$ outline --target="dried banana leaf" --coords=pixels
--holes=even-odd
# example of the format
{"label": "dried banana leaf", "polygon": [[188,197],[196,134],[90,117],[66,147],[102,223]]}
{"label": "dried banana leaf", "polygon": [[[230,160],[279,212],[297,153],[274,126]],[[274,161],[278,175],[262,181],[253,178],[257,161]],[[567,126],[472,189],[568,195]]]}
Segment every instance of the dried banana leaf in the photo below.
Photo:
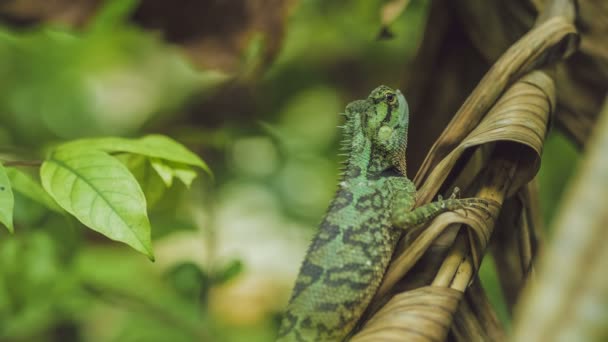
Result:
{"label": "dried banana leaf", "polygon": [[456,310],[463,295],[460,291],[444,287],[426,286],[396,296],[390,301],[371,319],[367,323],[360,333],[350,340],[354,342],[377,341],[440,341],[444,339],[450,328],[451,316]]}
{"label": "dried banana leaf", "polygon": [[590,141],[588,153],[574,181],[564,197],[564,202],[556,219],[555,236],[553,243],[540,260],[537,279],[524,294],[515,325],[514,341],[554,341],[560,339],[574,341],[605,341],[608,336],[608,277],[606,273],[608,266],[608,214],[605,197],[608,192],[608,160],[606,152],[608,148],[608,101],[606,101],[595,130],[594,135]]}
{"label": "dried banana leaf", "polygon": [[556,17],[548,20],[532,30],[506,51],[482,79],[471,95],[467,99],[431,149],[415,178],[415,183],[419,185],[448,153],[456,147],[459,142],[473,130],[490,108],[511,83],[530,71],[568,56],[575,51],[578,44],[578,38],[575,27],[562,17]]}
{"label": "dried banana leaf", "polygon": [[[487,166],[480,174],[477,182],[471,185],[476,197],[486,198],[496,204],[485,208],[472,208],[465,211],[447,212],[437,217],[414,238],[411,243],[402,245],[402,249],[397,252],[385,275],[370,312],[386,301],[394,286],[403,278],[408,282],[408,273],[442,235],[450,235],[454,242],[448,256],[434,266],[428,268],[437,273],[432,283],[432,288],[445,289],[449,288],[463,292],[471,282],[494,229],[494,221],[498,216],[500,206],[506,197],[531,180],[537,170],[550,113],[554,105],[554,89],[552,80],[545,72],[535,71],[525,76],[509,88],[500,98],[483,119],[456,148],[441,161],[426,180],[419,201],[429,201],[439,188],[464,152],[469,148],[482,145],[495,145],[495,151],[491,156]],[[457,308],[439,315],[433,306],[415,309],[415,313],[407,313],[410,303],[418,293],[415,289],[408,292],[409,296],[398,295],[389,300],[387,304],[368,320],[356,337],[388,339],[398,322],[410,333],[414,323],[423,317],[432,317],[441,340],[446,336]],[[419,293],[426,300],[436,302],[446,301],[443,290]],[[417,334],[421,340],[435,340],[436,336],[432,337]],[[462,223],[469,228],[463,231],[458,228]],[[474,322],[476,317],[459,317]],[[378,315],[389,317],[391,319],[379,319]],[[438,326],[445,327],[439,333]],[[415,338],[408,334],[407,339]],[[512,151],[518,151],[514,157]],[[389,316],[394,311],[394,316]]]}

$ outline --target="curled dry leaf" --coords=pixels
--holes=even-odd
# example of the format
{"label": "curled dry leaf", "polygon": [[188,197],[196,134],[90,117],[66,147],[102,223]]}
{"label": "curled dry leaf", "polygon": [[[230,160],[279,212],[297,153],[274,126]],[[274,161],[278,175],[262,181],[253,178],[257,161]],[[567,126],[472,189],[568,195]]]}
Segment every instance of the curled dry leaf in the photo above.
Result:
{"label": "curled dry leaf", "polygon": [[446,155],[470,132],[511,83],[532,70],[570,55],[575,51],[578,43],[578,37],[575,27],[562,17],[555,17],[543,23],[532,30],[506,51],[482,79],[477,86],[458,111],[431,149],[414,180],[418,186]]}
{"label": "curled dry leaf", "polygon": [[608,146],[608,97],[589,144],[587,154],[574,181],[564,196],[564,201],[555,220],[556,224],[553,244],[541,258],[538,268],[538,277],[525,292],[520,308],[516,315],[514,341],[553,341],[563,339],[575,341],[605,341],[608,334],[608,280],[606,273],[608,266],[608,211],[606,211],[605,198],[608,188],[608,159],[606,153]]}
{"label": "curled dry leaf", "polygon": [[[558,107],[556,113],[556,124],[581,148],[590,136],[598,115],[602,107],[603,100],[608,88],[608,6],[606,1],[584,0],[577,0],[578,15],[576,21],[581,30],[581,42],[579,51],[560,67],[556,76],[556,81],[558,97]],[[549,0],[535,0],[534,2],[537,8],[542,8]],[[565,0],[554,0],[551,2],[568,2]]]}
{"label": "curled dry leaf", "polygon": [[[431,286],[442,289],[421,294],[426,300],[442,301],[442,292],[448,288],[464,292],[474,276],[494,229],[494,221],[497,217],[503,200],[532,179],[537,169],[550,114],[555,106],[553,80],[545,72],[535,71],[523,77],[509,88],[498,100],[483,119],[450,154],[441,160],[427,178],[419,194],[419,204],[430,201],[465,151],[471,147],[492,144],[495,150],[477,180],[471,187],[475,192],[475,197],[485,198],[490,204],[486,207],[469,208],[441,214],[418,234],[411,243],[402,244],[387,271],[371,307],[371,312],[383,303],[394,287],[402,278],[408,283],[407,274],[437,240],[447,234],[454,242],[448,254],[439,265],[435,265],[437,272]],[[441,319],[437,318],[437,307],[414,308],[407,303],[419,293],[412,289],[407,296],[396,296],[374,315],[356,336],[379,340],[388,338],[397,325],[404,328],[396,336],[412,332],[412,317],[434,317],[434,323],[442,327],[439,340],[446,336],[456,309],[442,314]],[[435,339],[425,335],[415,334],[422,341]],[[387,325],[371,324],[375,321],[391,322]],[[462,223],[470,229],[464,230],[457,229]],[[379,320],[378,315],[392,318]],[[408,314],[408,308],[414,311]],[[408,339],[416,340],[408,335]]]}
{"label": "curled dry leaf", "polygon": [[468,0],[459,2],[454,11],[466,31],[466,36],[487,62],[492,63],[514,42],[534,25],[554,17],[561,17],[581,28],[581,41],[578,51],[562,65],[558,66],[558,72],[556,76],[556,84],[558,96],[558,105],[555,116],[557,125],[563,131],[581,148],[589,136],[605,95],[608,90],[608,7],[606,1],[584,0],[524,0],[506,1],[494,0],[482,1]]}
{"label": "curled dry leaf", "polygon": [[461,341],[465,342],[474,341],[487,341],[498,342],[506,340],[506,335],[502,326],[492,308],[486,295],[481,286],[479,279],[475,279],[465,293],[456,313],[454,319],[450,332],[451,340],[455,342]]}
{"label": "curled dry leaf", "polygon": [[488,233],[488,224],[487,220],[498,215],[499,205],[493,205],[486,209],[467,209],[466,217],[463,210],[445,213],[437,217],[429,226],[422,230],[420,234],[409,246],[405,248],[397,255],[393,259],[387,270],[376,296],[376,300],[380,300],[420,259],[431,245],[435,242],[437,238],[454,224],[465,224],[473,229],[481,239],[485,240],[485,237]]}
{"label": "curled dry leaf", "polygon": [[412,291],[400,294],[391,299],[373,318],[368,321],[360,333],[353,337],[351,341],[355,342],[378,341],[440,341],[444,339],[450,327],[452,315],[457,309],[463,293],[450,288],[431,286],[425,286]]}
{"label": "curled dry leaf", "polygon": [[514,196],[505,201],[496,225],[495,237],[493,241],[492,252],[500,284],[506,300],[507,309],[511,312],[520,295],[522,289],[533,270],[533,259],[537,252],[541,237],[542,227],[539,219],[541,215],[539,205],[537,184],[533,181],[523,188]]}
{"label": "curled dry leaf", "polygon": [[[532,179],[539,166],[540,156],[550,114],[554,107],[555,99],[553,81],[545,72],[535,71],[524,77],[511,87],[498,101],[474,130],[455,148],[440,161],[426,177],[426,181],[419,190],[418,203],[429,201],[439,188],[465,150],[471,147],[498,141],[511,141],[531,148],[528,154],[524,156],[528,161],[525,169],[519,170],[516,179],[508,193],[511,194],[522,185]],[[437,150],[444,150],[449,142],[437,142]],[[482,92],[470,96],[483,96],[487,94]],[[472,99],[466,102],[478,102]]]}

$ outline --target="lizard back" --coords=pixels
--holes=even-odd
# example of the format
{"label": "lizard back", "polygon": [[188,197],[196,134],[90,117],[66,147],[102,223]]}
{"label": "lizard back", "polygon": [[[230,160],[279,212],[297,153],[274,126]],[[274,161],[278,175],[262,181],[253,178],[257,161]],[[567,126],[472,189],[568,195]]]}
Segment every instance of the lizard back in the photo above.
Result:
{"label": "lizard back", "polygon": [[381,281],[400,233],[391,227],[389,211],[384,210],[393,197],[386,178],[368,182],[364,185],[346,184],[339,189],[307,253],[285,314],[279,335],[284,341],[332,341],[341,339],[352,330],[369,303]]}
{"label": "lizard back", "polygon": [[350,103],[346,108],[345,145],[349,153],[344,176],[315,237],[307,252],[280,327],[278,341],[342,341],[355,326],[375,293],[387,267],[400,234],[391,224],[391,204],[396,193],[402,191],[414,198],[415,190],[413,183],[405,177],[405,147],[407,139],[408,114],[407,105],[401,93],[381,85],[373,91],[367,99]]}

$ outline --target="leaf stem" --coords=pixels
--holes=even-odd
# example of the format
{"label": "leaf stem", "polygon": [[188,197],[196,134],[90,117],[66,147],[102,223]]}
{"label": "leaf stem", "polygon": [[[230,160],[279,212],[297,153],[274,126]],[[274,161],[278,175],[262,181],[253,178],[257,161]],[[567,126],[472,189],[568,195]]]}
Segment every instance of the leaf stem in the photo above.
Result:
{"label": "leaf stem", "polygon": [[37,167],[41,166],[42,162],[41,160],[32,160],[28,161],[20,160],[15,160],[7,161],[1,160],[0,162],[5,166],[9,167],[16,166],[33,167]]}

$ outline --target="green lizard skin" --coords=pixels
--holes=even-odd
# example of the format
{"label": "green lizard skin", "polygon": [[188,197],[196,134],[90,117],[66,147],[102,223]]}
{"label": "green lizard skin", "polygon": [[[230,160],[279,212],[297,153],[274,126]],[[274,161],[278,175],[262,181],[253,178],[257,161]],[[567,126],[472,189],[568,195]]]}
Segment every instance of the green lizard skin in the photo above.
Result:
{"label": "green lizard skin", "polygon": [[307,252],[279,330],[278,341],[343,341],[355,326],[378,288],[402,231],[425,222],[442,212],[456,209],[482,200],[452,198],[430,203],[415,209],[416,187],[405,175],[406,168],[405,155],[409,118],[409,112],[407,102],[401,93],[385,86],[380,86],[371,92],[367,99],[352,102],[346,107],[345,141],[348,157],[345,171],[334,198]]}

